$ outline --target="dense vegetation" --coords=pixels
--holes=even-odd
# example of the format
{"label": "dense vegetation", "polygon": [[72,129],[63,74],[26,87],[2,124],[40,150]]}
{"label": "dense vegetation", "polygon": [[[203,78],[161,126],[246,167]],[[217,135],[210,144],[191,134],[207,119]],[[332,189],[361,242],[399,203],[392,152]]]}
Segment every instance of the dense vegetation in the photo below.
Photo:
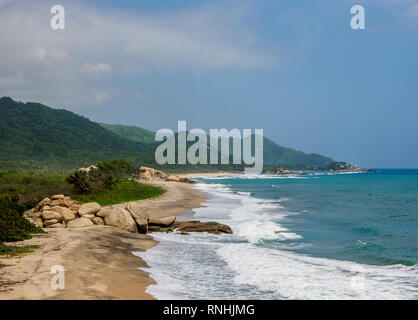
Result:
{"label": "dense vegetation", "polygon": [[98,191],[91,194],[85,195],[73,195],[72,198],[79,201],[83,203],[90,202],[96,202],[103,206],[150,198],[157,197],[164,193],[163,189],[140,183],[132,181],[123,181],[118,183],[111,189],[103,188]]}
{"label": "dense vegetation", "polygon": [[70,190],[68,185],[65,181],[65,176],[57,174],[53,175],[47,175],[36,173],[12,172],[0,172],[0,197],[6,196],[19,198],[19,202],[23,202],[35,199],[41,199],[52,194],[58,194],[63,193],[68,194]]}
{"label": "dense vegetation", "polygon": [[134,126],[122,125],[116,125],[101,123],[98,124],[109,130],[122,137],[134,142],[140,142],[145,143],[154,144],[155,140],[155,133],[149,130],[142,128]]}
{"label": "dense vegetation", "polygon": [[28,209],[30,205],[24,204],[18,204],[15,199],[11,199],[7,197],[3,197],[5,198],[0,198],[0,244],[3,242],[15,241],[19,241],[31,238],[31,233],[39,233],[43,231],[35,226],[33,224],[23,217],[23,212]]}
{"label": "dense vegetation", "polygon": [[26,165],[50,168],[57,172],[62,172],[89,165],[96,162],[114,158],[125,158],[136,163],[141,163],[147,158],[146,153],[154,152],[154,147],[149,144],[129,141],[104,128],[100,125],[66,110],[58,110],[50,108],[38,103],[22,103],[3,96],[0,100],[0,159],[3,169],[10,164],[16,164],[17,168]]}
{"label": "dense vegetation", "polygon": [[97,168],[93,169],[88,172],[80,171],[76,171],[65,180],[72,185],[74,193],[72,198],[83,203],[90,202],[98,202],[101,206],[121,203],[155,197],[159,196],[164,193],[163,189],[139,183],[134,181],[139,173],[139,169],[124,160],[115,160],[111,161],[103,162],[97,164]]}

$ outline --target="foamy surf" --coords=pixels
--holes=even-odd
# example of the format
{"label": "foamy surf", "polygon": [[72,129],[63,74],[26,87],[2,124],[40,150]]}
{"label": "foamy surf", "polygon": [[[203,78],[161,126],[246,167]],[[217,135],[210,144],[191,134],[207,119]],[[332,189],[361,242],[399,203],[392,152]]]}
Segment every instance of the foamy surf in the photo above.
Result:
{"label": "foamy surf", "polygon": [[157,246],[145,252],[136,254],[148,262],[151,268],[147,270],[158,284],[147,287],[147,291],[158,299],[405,299],[418,298],[418,271],[416,266],[407,267],[403,265],[381,266],[366,265],[348,261],[313,257],[291,251],[297,247],[310,247],[309,243],[291,242],[303,239],[301,235],[285,227],[281,224],[288,216],[302,214],[303,212],[292,212],[282,205],[284,201],[256,198],[249,192],[231,190],[229,186],[224,184],[195,184],[196,188],[208,195],[208,200],[204,207],[195,209],[194,219],[204,221],[214,220],[230,225],[235,234],[218,236],[207,234],[194,234],[187,236],[173,234],[153,233],[153,237],[160,242]]}

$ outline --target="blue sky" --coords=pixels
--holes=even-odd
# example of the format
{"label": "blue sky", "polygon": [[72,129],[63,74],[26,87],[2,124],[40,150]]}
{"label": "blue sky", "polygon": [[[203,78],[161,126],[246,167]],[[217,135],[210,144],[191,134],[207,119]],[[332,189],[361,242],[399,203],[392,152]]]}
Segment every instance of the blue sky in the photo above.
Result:
{"label": "blue sky", "polygon": [[[418,117],[418,0],[318,1],[265,0],[251,1],[201,1],[197,0],[167,1],[59,1],[66,9],[66,30],[54,31],[49,28],[49,8],[58,1],[41,1],[35,6],[29,1],[0,0],[0,94],[24,101],[38,101],[57,108],[65,108],[86,116],[95,121],[135,125],[154,130],[167,127],[175,129],[179,120],[188,120],[188,128],[263,128],[265,135],[282,145],[308,152],[314,152],[367,167],[418,167],[418,127],[415,122]],[[361,3],[366,9],[366,30],[351,30],[350,25],[350,7]]]}

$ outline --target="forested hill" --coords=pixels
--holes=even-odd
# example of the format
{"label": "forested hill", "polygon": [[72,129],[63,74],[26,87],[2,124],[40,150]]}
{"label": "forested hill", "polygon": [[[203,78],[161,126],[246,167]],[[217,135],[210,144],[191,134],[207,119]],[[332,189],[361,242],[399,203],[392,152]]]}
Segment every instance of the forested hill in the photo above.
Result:
{"label": "forested hill", "polygon": [[134,126],[124,125],[115,125],[111,124],[99,123],[100,125],[109,130],[122,137],[134,142],[151,143],[155,143],[155,133],[149,130],[142,128]]}
{"label": "forested hill", "polygon": [[[38,103],[29,102],[25,103],[15,101],[7,97],[2,97],[0,101],[0,169],[13,169],[14,167],[47,168],[51,171],[66,171],[85,166],[101,161],[116,159],[125,159],[136,165],[155,166],[154,153],[156,145],[153,132],[142,128],[131,126],[99,124],[66,110],[54,109]],[[264,142],[264,164],[293,168],[316,168],[325,166],[331,163],[332,159],[315,154],[308,154],[288,148],[282,147],[265,137]],[[195,166],[183,166],[182,170],[200,170]],[[220,169],[216,165],[213,170]],[[205,170],[209,170],[206,165]]]}
{"label": "forested hill", "polygon": [[275,165],[283,167],[292,168],[319,168],[324,167],[335,161],[331,158],[327,157],[314,153],[309,154],[289,148],[281,146],[272,141],[264,136],[263,144],[264,150],[264,163],[268,165]]}
{"label": "forested hill", "polygon": [[146,152],[154,152],[154,146],[144,143],[130,141],[119,136],[88,119],[66,110],[57,110],[38,103],[27,103],[17,102],[7,97],[2,97],[0,101],[0,161],[36,161],[48,164],[54,163],[58,166],[75,168],[79,165],[92,163],[103,160],[125,158],[131,160],[141,160]]}
{"label": "forested hill", "polygon": [[[264,164],[292,168],[318,168],[326,166],[335,161],[331,158],[316,154],[307,154],[301,151],[297,151],[293,149],[284,147],[277,144],[264,136]],[[155,133],[149,130],[133,126],[118,125],[100,124],[126,139],[133,141],[152,142],[154,141]],[[230,152],[232,155],[232,142],[230,145]],[[218,149],[220,151],[220,145]]]}

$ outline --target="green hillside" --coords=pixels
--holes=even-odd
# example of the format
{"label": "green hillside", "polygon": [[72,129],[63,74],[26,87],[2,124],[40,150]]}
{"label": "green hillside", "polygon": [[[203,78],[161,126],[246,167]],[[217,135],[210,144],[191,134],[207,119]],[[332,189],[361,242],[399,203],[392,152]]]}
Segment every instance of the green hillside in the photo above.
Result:
{"label": "green hillside", "polygon": [[118,158],[125,158],[134,162],[140,162],[147,157],[146,152],[152,153],[154,149],[153,145],[137,142],[132,142],[113,133],[96,123],[69,111],[53,109],[38,103],[23,103],[14,101],[10,98],[4,96],[0,101],[0,160],[3,165],[18,163],[30,165],[34,163],[43,166],[54,167],[56,171],[75,168],[100,161]]}
{"label": "green hillside", "polygon": [[122,125],[115,125],[111,124],[99,123],[100,125],[109,130],[122,137],[134,142],[147,143],[151,143],[151,144],[155,142],[155,133],[149,130],[134,126]]}
{"label": "green hillside", "polygon": [[[309,154],[289,148],[283,147],[277,144],[264,136],[264,162],[266,165],[270,165],[294,168],[318,168],[326,166],[335,161],[329,157],[325,157],[318,154]],[[138,127],[133,126],[100,124],[106,128],[126,139],[137,142],[154,142],[155,133],[151,131]],[[231,138],[230,148],[230,152],[232,155],[232,140]],[[191,145],[192,143],[188,141],[187,146]],[[218,149],[219,151],[221,149],[219,144]]]}
{"label": "green hillside", "polygon": [[[99,124],[66,110],[57,110],[38,103],[30,102],[26,103],[18,102],[4,96],[0,101],[0,170],[29,169],[34,171],[57,172],[67,172],[76,168],[87,166],[100,161],[105,161],[113,159],[125,159],[135,165],[155,166],[154,153],[157,144],[154,141],[154,133],[148,130],[132,126]],[[269,165],[280,166],[292,168],[314,168],[323,167],[331,163],[332,159],[316,154],[308,154],[288,148],[282,147],[264,137],[264,164]],[[229,170],[233,169],[242,170],[243,166],[230,166],[226,165],[216,166],[205,165],[193,166],[189,165],[177,166],[159,167],[164,170],[175,171],[198,171]]]}
{"label": "green hillside", "polygon": [[263,149],[264,147],[264,163],[267,165],[275,165],[283,167],[292,168],[318,168],[323,167],[335,161],[331,158],[327,157],[317,154],[307,154],[301,151],[297,151],[293,149],[280,146],[264,136]]}

